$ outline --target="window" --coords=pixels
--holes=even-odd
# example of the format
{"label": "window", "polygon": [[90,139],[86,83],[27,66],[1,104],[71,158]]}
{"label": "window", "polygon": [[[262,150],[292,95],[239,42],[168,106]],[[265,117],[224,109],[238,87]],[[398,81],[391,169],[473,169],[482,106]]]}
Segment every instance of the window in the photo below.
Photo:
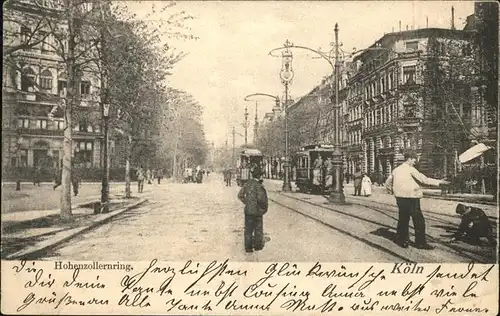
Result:
{"label": "window", "polygon": [[55,124],[57,130],[64,130],[64,121],[56,121]]}
{"label": "window", "polygon": [[42,40],[41,45],[41,49],[42,53],[50,51],[49,39],[49,35],[48,33],[44,31],[40,31],[39,34],[39,39]]}
{"label": "window", "polygon": [[21,41],[22,44],[27,44],[30,39],[31,33],[31,29],[29,27],[23,26],[22,26],[20,31]]}
{"label": "window", "polygon": [[77,125],[78,127],[78,131],[83,132],[88,132],[88,126],[87,122],[83,120],[84,121],[80,121]]}
{"label": "window", "polygon": [[25,129],[29,128],[29,126],[30,120],[26,118],[21,118],[19,119],[18,120],[18,128],[27,128]]}
{"label": "window", "polygon": [[80,94],[83,95],[90,95],[90,87],[91,85],[89,81],[82,81],[80,85]]}
{"label": "window", "polygon": [[463,46],[462,51],[462,52],[464,56],[468,56],[472,55],[472,49],[470,44],[467,44]]}
{"label": "window", "polygon": [[78,141],[76,142],[75,153],[75,162],[78,163],[83,163],[89,166],[92,164],[93,156],[93,144],[92,142],[84,141]]}
{"label": "window", "polygon": [[23,70],[21,76],[21,90],[24,91],[30,92],[34,92],[35,88],[36,80],[36,75],[33,69],[29,67]]}
{"label": "window", "polygon": [[37,129],[47,129],[47,120],[43,119],[39,119],[36,121],[36,125]]}
{"label": "window", "polygon": [[414,51],[418,50],[418,41],[414,41],[410,42],[406,42],[405,44],[407,52],[408,51]]}
{"label": "window", "polygon": [[20,149],[19,152],[19,166],[22,167],[26,167],[28,164],[28,150],[26,149]]}
{"label": "window", "polygon": [[405,118],[412,118],[416,117],[416,105],[414,104],[405,104],[404,107],[404,112]]}
{"label": "window", "polygon": [[403,80],[404,84],[415,84],[415,80],[416,66],[406,66],[404,67],[403,68]]}
{"label": "window", "polygon": [[52,89],[52,81],[53,81],[52,77],[52,73],[48,70],[44,70],[41,74],[40,79],[40,84],[41,88],[47,91],[51,91]]}
{"label": "window", "polygon": [[66,80],[58,80],[58,95],[61,96],[62,96],[67,87],[67,83]]}

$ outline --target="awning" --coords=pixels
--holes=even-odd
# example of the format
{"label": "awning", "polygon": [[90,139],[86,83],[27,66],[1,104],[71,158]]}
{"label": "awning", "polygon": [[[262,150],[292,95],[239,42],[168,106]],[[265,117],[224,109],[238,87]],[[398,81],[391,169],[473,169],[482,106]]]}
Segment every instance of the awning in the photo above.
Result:
{"label": "awning", "polygon": [[480,143],[470,148],[463,153],[459,155],[459,160],[461,163],[465,163],[478,157],[482,155],[483,153],[492,148],[492,147],[486,145],[482,143]]}

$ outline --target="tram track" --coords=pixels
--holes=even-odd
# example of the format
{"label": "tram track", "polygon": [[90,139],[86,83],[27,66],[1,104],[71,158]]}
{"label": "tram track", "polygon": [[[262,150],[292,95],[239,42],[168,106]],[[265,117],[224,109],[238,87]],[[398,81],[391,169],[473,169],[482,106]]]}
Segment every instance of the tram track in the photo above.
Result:
{"label": "tram track", "polygon": [[[365,216],[356,215],[331,206],[327,207],[323,205],[286,194],[278,194],[277,196],[289,199],[291,203],[270,197],[271,201],[281,206],[291,210],[322,224],[341,233],[364,243],[381,251],[388,253],[396,258],[411,262],[415,262],[411,258],[395,251],[390,249],[392,245],[388,247],[379,244],[361,236],[359,236],[345,229],[327,222],[313,215],[308,214],[300,210],[300,207],[296,206],[297,202],[308,205],[312,205],[321,209],[335,212],[335,214],[345,217],[348,219],[354,219],[385,230],[394,229],[394,225],[389,225],[378,220],[370,219]],[[488,263],[496,260],[487,254],[487,252],[469,249],[465,249],[457,245],[447,243],[426,233],[428,240],[439,245],[439,247],[447,252],[474,262],[483,263]],[[386,216],[393,220],[397,221],[396,217],[392,216],[393,211],[377,207],[369,206],[354,202],[350,204],[358,206],[377,212]],[[431,222],[443,223],[449,225],[456,225],[452,222],[444,219],[440,219],[430,214],[426,214],[427,219]]]}
{"label": "tram track", "polygon": [[375,248],[399,259],[409,262],[415,262],[410,259],[370,241],[368,239],[361,237],[355,235],[346,230],[334,226],[322,220],[310,215],[303,212],[295,208],[289,206],[274,199],[270,198],[268,199],[276,204],[300,214],[307,218],[308,218],[319,223],[337,231],[341,233],[357,240],[371,247]]}

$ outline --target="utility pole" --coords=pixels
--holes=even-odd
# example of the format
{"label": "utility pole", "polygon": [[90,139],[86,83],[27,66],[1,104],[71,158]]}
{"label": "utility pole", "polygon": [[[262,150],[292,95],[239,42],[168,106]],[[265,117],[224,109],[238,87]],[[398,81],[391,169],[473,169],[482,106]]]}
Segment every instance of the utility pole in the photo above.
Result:
{"label": "utility pole", "polygon": [[343,168],[342,155],[340,147],[340,119],[339,88],[339,58],[338,27],[337,22],[334,29],[335,37],[335,65],[334,69],[335,83],[335,97],[334,112],[335,116],[334,149],[332,157],[332,161],[334,172],[334,180],[335,182],[329,196],[329,201],[336,203],[345,203],[345,197],[343,191],[343,174],[342,170]]}
{"label": "utility pole", "polygon": [[245,146],[247,146],[247,130],[249,125],[248,122],[248,115],[249,115],[247,106],[245,106],[245,111],[244,116],[245,120],[244,124],[245,132],[244,136]]}
{"label": "utility pole", "polygon": [[255,105],[255,113],[254,130],[254,136],[253,143],[255,144],[257,143],[258,133],[258,125],[259,127],[258,118],[258,103],[256,100]]}

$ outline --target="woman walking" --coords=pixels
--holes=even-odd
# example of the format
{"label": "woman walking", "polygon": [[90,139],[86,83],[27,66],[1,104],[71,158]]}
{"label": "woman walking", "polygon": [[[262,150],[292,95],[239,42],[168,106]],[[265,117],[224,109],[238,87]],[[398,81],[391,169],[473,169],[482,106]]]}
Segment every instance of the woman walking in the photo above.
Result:
{"label": "woman walking", "polygon": [[364,174],[361,183],[361,195],[368,197],[372,194],[372,183],[370,177],[366,174]]}

